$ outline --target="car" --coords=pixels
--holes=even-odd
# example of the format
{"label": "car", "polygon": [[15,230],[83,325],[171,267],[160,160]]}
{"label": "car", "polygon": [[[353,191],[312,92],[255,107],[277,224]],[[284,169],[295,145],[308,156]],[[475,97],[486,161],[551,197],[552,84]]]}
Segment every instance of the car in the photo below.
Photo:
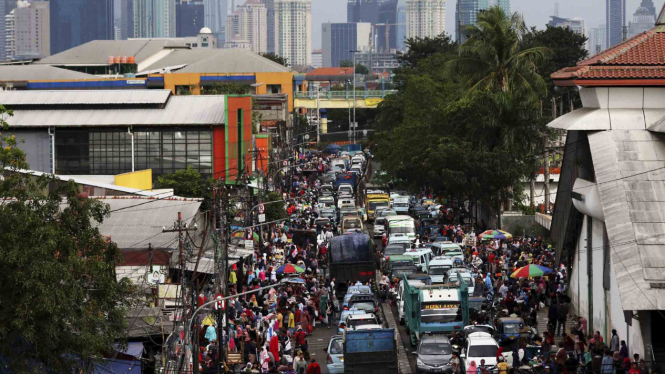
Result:
{"label": "car", "polygon": [[392,209],[380,209],[380,207],[379,207],[375,210],[376,212],[376,217],[386,217],[393,216],[397,215],[396,211]]}
{"label": "car", "polygon": [[322,204],[326,206],[334,206],[335,204],[335,200],[333,196],[323,196],[319,198],[319,204]]}
{"label": "car", "polygon": [[391,243],[393,244],[388,244],[384,249],[383,253],[384,257],[387,257],[397,255],[402,255],[407,251],[407,247],[403,244],[399,244]]}
{"label": "car", "polygon": [[373,227],[373,235],[376,239],[376,237],[381,237],[385,232],[385,226],[386,218],[384,217],[380,217],[375,219]]}
{"label": "car", "polygon": [[356,294],[358,295],[354,295],[349,299],[348,304],[349,309],[353,309],[362,310],[367,313],[371,313],[377,315],[378,313],[378,304],[375,299],[373,295]]}
{"label": "car", "polygon": [[462,277],[462,281],[464,281],[468,288],[469,295],[473,295],[474,291],[475,284],[475,280],[471,274],[465,269],[453,268],[448,273],[447,283],[455,283],[459,284],[458,281],[457,274],[458,270]]}
{"label": "car", "polygon": [[327,206],[326,208],[324,208],[320,209],[320,217],[325,218],[332,220],[336,220],[337,218],[337,209],[333,207],[328,208]]}
{"label": "car", "polygon": [[338,200],[337,205],[338,203],[338,208],[342,208],[349,207],[355,208],[355,201],[351,198],[346,198],[340,197]]}
{"label": "car", "polygon": [[440,335],[431,336],[429,335],[424,335],[421,339],[416,352],[412,353],[417,357],[416,364],[416,373],[453,373],[453,367],[449,364],[452,357],[452,346],[449,340],[446,336]]}
{"label": "car", "polygon": [[329,374],[344,374],[343,335],[334,335],[331,339],[325,352],[327,353],[327,359],[326,364]]}
{"label": "car", "polygon": [[347,324],[347,319],[350,315],[361,314],[367,314],[365,311],[361,310],[354,309],[351,309],[347,310],[342,310],[340,314],[340,318],[338,326],[338,333],[343,333],[343,330],[341,326],[342,323]]}
{"label": "car", "polygon": [[449,258],[455,261],[455,259],[459,259],[463,261],[462,262],[464,261],[464,254],[460,251],[453,250],[445,253],[444,256]]}
{"label": "car", "polygon": [[338,195],[342,195],[346,193],[347,194],[352,196],[354,192],[353,190],[353,186],[345,183],[340,185],[339,186],[337,190]]}
{"label": "car", "polygon": [[353,330],[358,329],[362,326],[376,326],[376,325],[380,326],[377,316],[375,314],[366,313],[362,314],[352,314],[346,317],[346,323],[347,329],[351,329]]}
{"label": "car", "polygon": [[466,372],[471,362],[475,361],[477,366],[480,366],[481,360],[484,360],[489,372],[493,372],[497,364],[497,353],[499,346],[495,339],[488,333],[481,332],[476,332],[469,334],[466,338],[466,342],[462,350],[462,354],[459,356],[462,358],[464,366],[464,371]]}
{"label": "car", "polygon": [[400,244],[405,244],[409,246],[409,248],[411,243],[410,239],[406,233],[396,233],[389,236],[388,241],[389,244],[399,243]]}

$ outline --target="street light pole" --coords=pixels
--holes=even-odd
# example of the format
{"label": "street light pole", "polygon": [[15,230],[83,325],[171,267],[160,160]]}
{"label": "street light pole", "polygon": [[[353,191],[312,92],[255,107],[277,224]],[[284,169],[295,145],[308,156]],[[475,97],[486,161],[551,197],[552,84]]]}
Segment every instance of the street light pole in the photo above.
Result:
{"label": "street light pole", "polygon": [[356,119],[356,52],[360,52],[357,50],[352,50],[353,56],[353,124],[352,122],[353,130],[353,144],[356,144],[356,128],[357,124]]}

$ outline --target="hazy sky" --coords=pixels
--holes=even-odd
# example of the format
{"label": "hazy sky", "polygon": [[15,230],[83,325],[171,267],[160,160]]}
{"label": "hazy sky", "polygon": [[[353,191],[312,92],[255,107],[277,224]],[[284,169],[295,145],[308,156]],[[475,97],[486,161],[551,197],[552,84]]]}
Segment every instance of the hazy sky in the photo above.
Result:
{"label": "hazy sky", "polygon": [[[606,0],[558,0],[559,6],[559,16],[564,17],[582,17],[585,21],[587,30],[605,23],[605,6]],[[327,22],[346,22],[346,6],[347,0],[312,0],[313,32],[313,46],[316,50],[321,47],[321,24]],[[524,16],[527,25],[539,28],[544,28],[550,16],[554,14],[554,8],[555,0],[511,0],[511,11],[521,12]],[[446,30],[448,34],[454,35],[455,9],[456,0],[447,0],[446,7]],[[632,20],[632,16],[642,0],[627,0],[627,22]],[[665,0],[653,0],[657,13],[664,4]],[[400,0],[401,4],[405,0]]]}

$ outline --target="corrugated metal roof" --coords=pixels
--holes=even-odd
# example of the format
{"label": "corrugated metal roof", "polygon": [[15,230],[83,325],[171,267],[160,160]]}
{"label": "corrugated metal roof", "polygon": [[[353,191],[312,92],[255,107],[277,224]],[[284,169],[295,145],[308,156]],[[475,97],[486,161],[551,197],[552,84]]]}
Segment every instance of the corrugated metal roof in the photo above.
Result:
{"label": "corrugated metal roof", "polygon": [[97,198],[102,202],[109,205],[112,212],[99,226],[99,230],[102,235],[109,236],[121,249],[144,248],[150,243],[155,248],[176,248],[178,233],[162,233],[163,227],[172,228],[178,216],[178,212],[182,213],[184,223],[190,225],[195,218],[202,202],[202,200],[177,198],[160,199],[144,198],[119,198]]}
{"label": "corrugated metal roof", "polygon": [[[188,125],[215,125],[224,123],[225,103],[224,96],[218,95],[197,96],[172,96],[164,109],[152,108],[133,109],[131,108],[115,109],[27,110],[16,109],[13,116],[6,117],[6,121],[10,127],[46,127],[117,126]],[[84,93],[89,91],[80,91]]]}
{"label": "corrugated metal roof", "polygon": [[243,73],[282,72],[291,72],[289,68],[275,62],[250,51],[238,49],[184,49],[180,50],[175,50],[153,64],[142,69],[142,71],[152,70],[182,65],[188,65],[178,72],[182,73],[234,74]]}
{"label": "corrugated metal roof", "polygon": [[35,64],[48,65],[107,65],[108,56],[133,56],[138,64],[149,58],[158,52],[166,48],[187,48],[183,41],[163,39],[155,39],[153,40],[95,40],[70,49],[35,62]]}
{"label": "corrugated metal roof", "polygon": [[37,65],[5,65],[0,67],[0,81],[18,81],[53,80],[72,80],[95,79],[97,78],[92,75],[51,66]]}
{"label": "corrugated metal roof", "polygon": [[171,90],[143,89],[141,90],[101,90],[43,91],[0,91],[0,103],[7,106],[14,105],[74,105],[78,104],[97,105],[130,104],[165,104],[171,94]]}

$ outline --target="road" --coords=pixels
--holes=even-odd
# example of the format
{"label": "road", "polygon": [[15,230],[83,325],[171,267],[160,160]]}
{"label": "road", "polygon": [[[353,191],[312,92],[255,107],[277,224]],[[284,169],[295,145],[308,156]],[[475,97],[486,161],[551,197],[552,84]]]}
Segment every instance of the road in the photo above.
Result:
{"label": "road", "polygon": [[327,357],[327,353],[324,351],[328,346],[329,341],[335,334],[337,330],[337,326],[332,327],[329,329],[317,323],[317,326],[311,335],[307,339],[310,355],[315,358],[317,363],[321,366],[322,373],[328,373],[326,365]]}

